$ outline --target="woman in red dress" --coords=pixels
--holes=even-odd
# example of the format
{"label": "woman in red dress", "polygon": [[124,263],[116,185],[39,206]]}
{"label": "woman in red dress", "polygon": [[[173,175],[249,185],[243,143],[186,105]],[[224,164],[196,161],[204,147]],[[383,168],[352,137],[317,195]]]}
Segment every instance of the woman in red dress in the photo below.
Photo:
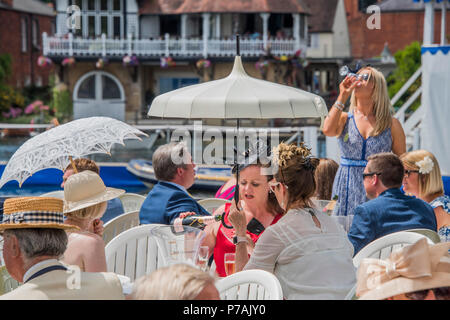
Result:
{"label": "woman in red dress", "polygon": [[[239,190],[241,202],[247,218],[247,223],[255,218],[266,228],[270,225],[275,223],[281,218],[283,211],[276,200],[274,194],[270,192],[268,181],[272,179],[272,176],[262,174],[260,170],[267,166],[258,163],[248,165],[239,170]],[[209,247],[209,253],[214,255],[214,259],[217,274],[222,277],[226,276],[224,261],[224,257],[225,253],[235,253],[235,244],[232,242],[235,235],[235,230],[224,227],[221,222],[217,222],[209,225],[205,228],[206,236],[202,245]],[[252,249],[262,232],[258,235],[247,231],[248,252],[251,254]],[[215,211],[215,214],[225,212],[225,221],[227,225],[232,225],[228,220],[228,215],[231,204],[226,204]]]}

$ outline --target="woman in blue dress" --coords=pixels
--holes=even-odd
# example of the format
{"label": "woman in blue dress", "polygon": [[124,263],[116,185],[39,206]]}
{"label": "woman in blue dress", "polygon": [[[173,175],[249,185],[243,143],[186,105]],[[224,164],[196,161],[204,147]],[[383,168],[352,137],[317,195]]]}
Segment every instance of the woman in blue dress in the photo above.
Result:
{"label": "woman in blue dress", "polygon": [[433,207],[436,217],[438,233],[442,242],[450,242],[450,197],[444,194],[444,188],[440,168],[437,160],[431,152],[424,150],[416,150],[404,154],[400,157],[405,168],[405,175],[403,181],[403,188],[406,193],[417,197],[427,202]]}
{"label": "woman in blue dress", "polygon": [[[326,136],[337,136],[341,154],[340,165],[333,184],[333,198],[337,197],[337,204],[334,211],[334,215],[353,215],[354,208],[367,200],[363,182],[363,172],[367,162],[367,157],[373,154],[383,152],[393,152],[399,156],[406,151],[406,138],[400,122],[392,116],[393,110],[388,94],[386,80],[381,72],[371,67],[364,67],[356,73],[369,75],[367,80],[358,79],[354,76],[348,76],[340,83],[340,93],[337,100],[330,110],[324,123],[323,132]],[[349,112],[343,112],[346,102],[351,95]]]}

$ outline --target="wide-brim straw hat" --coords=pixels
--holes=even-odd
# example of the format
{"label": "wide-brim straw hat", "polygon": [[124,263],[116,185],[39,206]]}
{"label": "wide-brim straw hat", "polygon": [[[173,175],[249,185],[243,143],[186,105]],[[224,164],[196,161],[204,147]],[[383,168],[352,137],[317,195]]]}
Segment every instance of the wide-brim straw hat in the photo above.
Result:
{"label": "wide-brim straw hat", "polygon": [[92,171],[88,170],[69,176],[64,185],[64,214],[76,211],[82,209],[107,201],[111,200],[125,193],[125,190],[108,187],[106,187],[100,176]]}
{"label": "wide-brim straw hat", "polygon": [[371,259],[363,259],[358,271],[358,283],[356,292],[360,300],[381,300],[396,296],[401,294],[430,289],[450,286],[450,255],[448,251],[450,248],[450,243],[447,242],[429,245],[426,239],[422,239],[412,245],[407,246],[396,252],[393,252],[389,258],[385,260]]}
{"label": "wide-brim straw hat", "polygon": [[17,197],[6,199],[3,205],[3,217],[2,222],[0,225],[0,231],[8,229],[41,228],[62,229],[68,231],[75,231],[80,229],[72,225],[64,224],[64,220],[63,207],[64,203],[62,199],[50,197]]}

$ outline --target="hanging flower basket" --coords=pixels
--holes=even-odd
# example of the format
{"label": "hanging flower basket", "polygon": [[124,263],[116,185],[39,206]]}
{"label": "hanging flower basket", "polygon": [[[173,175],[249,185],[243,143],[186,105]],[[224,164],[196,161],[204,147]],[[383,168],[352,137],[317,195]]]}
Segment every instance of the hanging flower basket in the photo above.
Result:
{"label": "hanging flower basket", "polygon": [[130,55],[125,55],[123,59],[123,65],[126,66],[136,66],[140,63],[135,55],[128,56]]}
{"label": "hanging flower basket", "polygon": [[162,68],[166,68],[175,66],[176,65],[175,61],[173,61],[172,57],[161,57],[160,61],[160,65]]}
{"label": "hanging flower basket", "polygon": [[37,63],[39,67],[47,67],[51,65],[52,64],[52,60],[50,58],[43,56],[39,56],[37,60]]}
{"label": "hanging flower basket", "polygon": [[65,58],[61,63],[62,66],[69,66],[69,67],[75,64],[75,59],[72,57],[68,57],[70,58]]}
{"label": "hanging flower basket", "polygon": [[199,70],[200,69],[205,68],[205,69],[210,67],[211,65],[211,61],[207,59],[201,59],[196,62],[196,65]]}
{"label": "hanging flower basket", "polygon": [[103,69],[106,64],[108,63],[108,59],[104,58],[99,58],[96,63],[96,68],[99,69]]}

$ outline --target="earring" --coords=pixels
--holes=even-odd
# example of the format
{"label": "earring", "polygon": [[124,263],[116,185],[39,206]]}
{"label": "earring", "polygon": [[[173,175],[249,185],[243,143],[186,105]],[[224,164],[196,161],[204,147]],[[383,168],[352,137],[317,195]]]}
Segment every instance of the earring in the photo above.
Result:
{"label": "earring", "polygon": [[281,208],[284,209],[284,200],[282,200],[281,204]]}

